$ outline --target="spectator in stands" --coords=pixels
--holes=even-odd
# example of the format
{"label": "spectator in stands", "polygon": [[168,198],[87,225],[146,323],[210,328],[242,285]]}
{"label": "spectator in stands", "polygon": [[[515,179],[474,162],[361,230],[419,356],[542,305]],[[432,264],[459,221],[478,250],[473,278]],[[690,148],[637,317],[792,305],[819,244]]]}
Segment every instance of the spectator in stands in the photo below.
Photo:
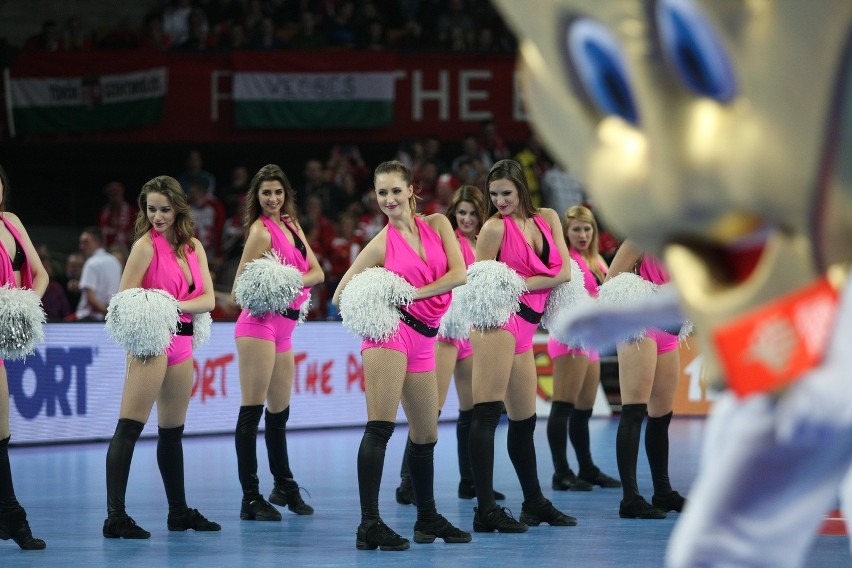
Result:
{"label": "spectator in stands", "polygon": [[300,18],[297,30],[289,41],[289,48],[296,50],[310,50],[323,49],[328,45],[328,41],[325,35],[319,32],[317,28],[317,16],[313,13],[307,10],[302,12]]}
{"label": "spectator in stands", "polygon": [[53,279],[54,271],[54,266],[49,256],[41,257],[41,246],[40,248],[39,255],[49,278],[47,287],[41,299],[43,309],[47,317],[48,321],[62,321],[72,313],[71,308],[62,285],[57,281]]}
{"label": "spectator in stands", "polygon": [[102,234],[96,225],[84,228],[79,239],[79,247],[86,259],[79,282],[80,298],[76,311],[76,321],[104,321],[109,302],[113,295],[118,292],[122,271],[121,263],[104,249]]}
{"label": "spectator in stands", "polygon": [[336,233],[330,244],[328,254],[329,268],[326,279],[327,297],[332,297],[340,280],[357,256],[362,247],[362,239],[357,235],[358,219],[350,213],[344,212],[339,217],[336,229]]}
{"label": "spectator in stands", "polygon": [[511,153],[498,132],[497,127],[494,121],[490,119],[486,119],[481,122],[480,137],[480,144],[482,149],[488,156],[492,163],[502,159],[510,158]]}
{"label": "spectator in stands", "polygon": [[186,42],[189,37],[189,15],[192,10],[192,0],[171,0],[165,9],[163,15],[163,31],[171,38],[173,45],[178,46]]}
{"label": "spectator in stands", "polygon": [[93,43],[90,36],[83,31],[82,23],[80,17],[76,16],[72,16],[66,20],[66,24],[64,32],[64,48],[68,51],[89,51],[93,49]]}
{"label": "spectator in stands", "polygon": [[316,228],[316,242],[310,245],[318,257],[327,258],[330,248],[336,232],[334,224],[329,217],[324,214],[321,199],[316,195],[312,195],[307,198],[304,211],[299,217],[310,219],[314,224]]}
{"label": "spectator in stands", "polygon": [[138,45],[138,49],[149,51],[167,51],[171,49],[172,45],[172,40],[168,34],[164,32],[162,14],[158,12],[150,12],[145,16],[144,27]]}
{"label": "spectator in stands", "polygon": [[202,244],[212,266],[221,262],[222,256],[221,246],[222,240],[222,233],[226,217],[224,208],[220,202],[208,193],[207,181],[206,177],[196,177],[190,182],[187,194],[187,200],[190,205],[192,218],[195,222],[195,235]]}
{"label": "spectator in stands", "polygon": [[460,51],[465,49],[452,49],[452,45],[462,41],[463,46],[474,45],[474,24],[467,12],[464,0],[449,0],[446,9],[442,11],[437,24],[437,31],[439,44],[444,47],[450,50]]}
{"label": "spectator in stands", "polygon": [[544,206],[559,211],[566,211],[573,206],[582,205],[587,201],[581,184],[570,172],[566,171],[547,154],[543,154],[543,160],[547,167],[541,181],[541,190]]}
{"label": "spectator in stands", "polygon": [[535,133],[531,133],[524,148],[515,155],[515,160],[520,163],[524,171],[532,200],[534,206],[541,207],[543,202],[541,192],[541,180],[546,169],[546,164],[544,160],[544,152],[539,139]]}
{"label": "spectator in stands", "polygon": [[239,165],[232,168],[230,179],[227,185],[220,186],[216,193],[219,200],[226,209],[226,215],[230,217],[234,214],[236,210],[242,206],[240,202],[244,203],[245,195],[249,185],[250,180],[247,166]]}
{"label": "spectator in stands", "polygon": [[116,258],[124,269],[127,260],[128,252],[125,248],[119,245],[113,245],[107,248],[107,252]]}
{"label": "spectator in stands", "polygon": [[364,243],[369,241],[384,228],[387,222],[387,218],[382,211],[375,191],[367,191],[363,197],[364,207],[365,211],[359,219],[358,230]]}
{"label": "spectator in stands", "polygon": [[450,172],[450,167],[443,158],[442,153],[442,145],[440,139],[435,134],[430,134],[425,137],[423,141],[423,147],[424,155],[421,163],[428,161],[433,161],[437,165],[439,175],[441,174]]}
{"label": "spectator in stands", "polygon": [[224,31],[219,44],[220,49],[227,51],[245,50],[250,48],[249,40],[244,25],[240,23],[233,23]]}
{"label": "spectator in stands", "polygon": [[334,186],[330,183],[328,175],[321,161],[317,159],[310,159],[305,163],[304,176],[305,182],[301,192],[299,192],[297,199],[300,209],[305,210],[307,206],[307,201],[310,196],[318,196],[322,205],[322,210],[325,215],[329,217],[336,215],[337,211],[337,192]]}
{"label": "spectator in stands", "polygon": [[343,0],[336,5],[333,16],[326,27],[326,36],[328,39],[329,46],[340,48],[354,48],[357,34],[354,25],[354,14],[355,6],[353,0]]}
{"label": "spectator in stands", "polygon": [[422,200],[427,201],[434,199],[436,191],[436,187],[440,173],[438,164],[434,161],[430,160],[426,160],[422,165],[415,179],[415,187],[418,188],[417,194]]}
{"label": "spectator in stands", "polygon": [[[354,176],[356,184],[360,187],[366,187],[371,181],[371,171],[363,159],[358,145],[350,144],[332,146],[326,166],[326,178],[339,188],[344,173],[350,173]],[[325,212],[334,219],[339,211],[345,210],[346,204],[341,204],[333,210]],[[336,198],[341,198],[338,194]]]}
{"label": "spectator in stands", "polygon": [[[78,252],[73,252],[67,256],[60,281],[63,287],[65,295],[70,306],[75,309],[80,302],[81,295],[80,286],[80,280],[85,259],[82,253]],[[70,319],[76,319],[75,315],[71,314]]]}
{"label": "spectator in stands", "polygon": [[453,161],[451,165],[452,172],[458,176],[459,164],[466,160],[470,160],[477,159],[481,160],[485,169],[489,169],[493,163],[489,155],[480,144],[476,135],[469,133],[464,136],[462,143],[462,154],[456,157]]}
{"label": "spectator in stands", "polygon": [[224,224],[222,236],[222,264],[217,281],[221,286],[225,287],[229,290],[233,287],[233,283],[240,258],[243,250],[244,236],[245,193],[237,201],[237,207]]}
{"label": "spectator in stands", "polygon": [[345,172],[341,176],[337,185],[341,213],[337,215],[349,212],[358,216],[363,212],[362,203],[363,192],[357,183],[354,175],[350,172]]}
{"label": "spectator in stands", "polygon": [[459,186],[458,181],[452,174],[442,174],[438,179],[436,183],[435,197],[423,205],[422,212],[425,216],[437,213],[443,214],[447,211],[454,193]]}
{"label": "spectator in stands", "polygon": [[284,44],[278,36],[278,31],[272,18],[266,15],[261,21],[255,32],[251,37],[249,41],[249,48],[253,50],[270,51],[276,51],[284,49]]}
{"label": "spectator in stands", "polygon": [[114,245],[121,246],[126,253],[129,249],[136,213],[135,209],[125,198],[125,187],[123,183],[116,181],[107,183],[103,190],[107,203],[102,206],[98,218],[98,227],[102,233],[104,247],[109,248]]}
{"label": "spectator in stands", "polygon": [[203,159],[200,151],[196,149],[192,149],[188,154],[185,163],[185,171],[177,178],[185,193],[188,192],[190,183],[196,178],[201,177],[207,179],[207,190],[209,195],[214,195],[216,184],[215,176],[211,173],[203,169]]}
{"label": "spectator in stands", "polygon": [[41,32],[32,36],[24,43],[24,50],[29,51],[56,52],[65,50],[65,43],[60,30],[57,24],[54,20],[45,20],[42,25]]}
{"label": "spectator in stands", "polygon": [[180,51],[195,52],[203,52],[208,50],[216,45],[216,38],[210,34],[209,24],[203,9],[196,7],[191,10],[188,17],[188,35],[185,41],[177,45],[176,49]]}

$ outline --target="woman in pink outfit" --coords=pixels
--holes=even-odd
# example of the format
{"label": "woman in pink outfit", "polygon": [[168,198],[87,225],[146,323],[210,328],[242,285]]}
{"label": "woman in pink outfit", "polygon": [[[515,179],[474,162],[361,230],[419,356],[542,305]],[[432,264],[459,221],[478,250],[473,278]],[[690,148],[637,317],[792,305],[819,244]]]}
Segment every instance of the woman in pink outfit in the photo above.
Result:
{"label": "woman in pink outfit", "polygon": [[[0,250],[0,285],[13,287],[30,289],[41,298],[48,285],[48,275],[28,235],[19,218],[14,214],[5,210],[4,206],[9,189],[5,171],[0,166]],[[11,538],[24,550],[45,549],[45,541],[33,537],[27,519],[25,511],[17,501],[13,486],[8,451],[8,446],[10,439],[10,416],[9,393],[6,370],[0,359],[0,538],[5,540]]]}
{"label": "woman in pink outfit", "polygon": [[[593,462],[590,449],[589,423],[600,382],[600,358],[597,351],[571,347],[560,342],[551,336],[548,343],[548,353],[553,365],[553,397],[547,427],[548,440],[554,465],[552,484],[553,490],[591,491],[595,485],[607,488],[622,487],[619,481],[603,473]],[[564,215],[564,234],[569,247],[569,254],[578,264],[583,274],[585,290],[593,297],[598,297],[598,288],[606,276],[608,267],[598,251],[598,227],[595,217],[588,208],[578,205],[569,208]],[[575,476],[567,461],[567,441],[569,436],[577,457],[579,469]]]}
{"label": "woman in pink outfit", "polygon": [[456,528],[437,512],[433,493],[434,447],[437,440],[438,390],[435,372],[435,345],[438,326],[451,301],[451,289],[466,282],[465,265],[451,224],[443,214],[436,214],[423,218],[415,214],[417,204],[409,170],[397,160],[379,164],[374,173],[375,190],[379,205],[389,222],[362,251],[340,282],[333,299],[337,305],[341,294],[353,276],[371,267],[382,267],[402,277],[415,287],[415,301],[405,309],[397,333],[385,341],[363,340],[362,349],[368,419],[358,456],[358,475],[361,506],[361,523],[357,529],[356,548],[361,549],[406,550],[410,542],[386,526],[379,516],[378,499],[387,442],[393,433],[398,406],[401,401],[409,423],[408,463],[417,507],[417,521],[414,528],[414,542],[428,543],[440,538],[447,542],[470,542],[470,535]]}

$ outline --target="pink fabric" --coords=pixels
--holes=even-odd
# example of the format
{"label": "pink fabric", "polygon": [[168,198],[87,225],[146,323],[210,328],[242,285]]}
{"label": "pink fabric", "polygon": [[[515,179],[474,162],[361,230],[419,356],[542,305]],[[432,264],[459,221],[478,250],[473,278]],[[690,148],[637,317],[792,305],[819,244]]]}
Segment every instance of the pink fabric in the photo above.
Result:
{"label": "pink fabric", "polygon": [[457,350],[456,361],[461,360],[471,356],[472,354],[472,348],[469,339],[454,339],[439,335],[437,336],[438,341],[455,346]]}
{"label": "pink fabric", "polygon": [[515,337],[515,347],[514,354],[517,355],[532,349],[534,336],[538,328],[538,324],[531,323],[520,317],[517,313],[513,313],[510,317],[507,323],[503,325],[500,329],[507,331]]}
{"label": "pink fabric", "polygon": [[[537,275],[554,276],[559,273],[563,264],[561,256],[553,240],[550,226],[538,214],[531,218],[541,231],[549,246],[549,255],[546,264],[541,260],[526,240],[523,233],[513,218],[509,217],[503,217],[505,230],[498,260],[505,263],[525,279]],[[537,312],[543,312],[547,298],[552,289],[547,288],[539,290],[525,292],[519,299]]]}
{"label": "pink fabric", "polygon": [[475,260],[475,252],[471,247],[469,242],[467,238],[461,231],[457,229],[456,233],[460,246],[462,254],[466,267],[469,267]]}
{"label": "pink fabric", "polygon": [[411,373],[423,373],[435,370],[435,357],[434,352],[436,337],[425,337],[404,323],[400,322],[398,331],[389,340],[380,342],[366,339],[362,342],[361,351],[373,348],[379,348],[395,350],[404,353],[407,358],[406,372]]}
{"label": "pink fabric", "polygon": [[573,259],[577,262],[583,272],[584,278],[584,284],[586,291],[593,297],[598,297],[598,292],[599,286],[594,274],[583,257],[580,252],[572,248],[569,248],[569,253]]}
{"label": "pink fabric", "polygon": [[679,345],[678,336],[656,328],[649,328],[645,333],[645,337],[654,341],[657,346],[657,354],[660,355],[677,349]]}
{"label": "pink fabric", "polygon": [[[146,289],[160,289],[167,292],[180,301],[184,301],[197,297],[203,293],[203,280],[196,252],[186,245],[185,251],[185,258],[191,274],[194,286],[193,292],[189,293],[189,285],[179,264],[176,254],[168,240],[152,228],[149,232],[154,248],[153,258],[142,280],[142,287]],[[184,313],[180,317],[181,322],[192,322],[192,314]]]}
{"label": "pink fabric", "polygon": [[[12,259],[7,251],[0,246],[0,285],[10,284],[13,287],[17,287],[16,280],[12,266]],[[20,272],[21,288],[32,289],[33,283],[33,277],[28,257],[27,259],[24,251],[25,260]],[[6,227],[23,250],[23,241],[21,235],[11,222],[5,216],[0,215]]]}
{"label": "pink fabric", "polygon": [[[306,257],[303,257],[301,253],[295,245],[290,243],[283,231],[274,221],[263,215],[260,217],[270,234],[271,238],[271,247],[286,263],[296,267],[303,275],[309,271],[309,263]],[[310,294],[310,287],[303,287],[302,291],[290,305],[291,309],[299,309],[303,303],[307,300]],[[300,238],[295,227],[291,222],[282,219],[287,227],[293,231],[294,238]],[[304,242],[306,250],[308,245]]]}
{"label": "pink fabric", "polygon": [[192,344],[192,336],[185,336],[175,335],[172,340],[165,353],[167,358],[167,366],[171,366],[176,365],[192,357],[193,353]]}
{"label": "pink fabric", "polygon": [[646,254],[642,257],[639,274],[642,278],[658,285],[667,283],[670,281],[670,277],[660,260],[653,256]]}
{"label": "pink fabric", "polygon": [[[416,288],[432,283],[448,272],[448,262],[440,235],[419,217],[414,217],[426,256],[426,261],[416,252],[391,224],[388,225],[384,268],[404,278]],[[416,301],[406,308],[413,316],[431,327],[438,327],[441,319],[448,309],[452,296],[451,291]]]}
{"label": "pink fabric", "polygon": [[298,322],[277,313],[269,313],[261,317],[253,317],[247,310],[243,310],[237,320],[234,332],[234,337],[249,337],[271,341],[275,344],[275,353],[287,352],[292,349],[292,334]]}
{"label": "pink fabric", "polygon": [[599,351],[593,350],[588,350],[568,347],[552,337],[548,340],[547,351],[551,360],[555,359],[558,357],[567,355],[576,356],[586,356],[590,362],[600,361]]}

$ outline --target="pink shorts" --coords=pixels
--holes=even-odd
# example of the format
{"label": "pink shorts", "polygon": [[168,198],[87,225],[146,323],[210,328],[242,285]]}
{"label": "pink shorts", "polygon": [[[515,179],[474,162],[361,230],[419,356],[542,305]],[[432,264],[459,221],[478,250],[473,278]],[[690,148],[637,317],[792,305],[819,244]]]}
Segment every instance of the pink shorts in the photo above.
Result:
{"label": "pink shorts", "polygon": [[298,322],[277,313],[269,313],[261,317],[254,317],[247,310],[243,310],[237,320],[234,331],[235,338],[242,337],[250,337],[274,342],[276,353],[286,352],[292,349],[292,334]]}
{"label": "pink shorts", "polygon": [[587,357],[590,362],[600,361],[599,351],[593,350],[589,350],[577,348],[571,348],[551,337],[548,342],[547,349],[548,354],[551,360],[563,355],[582,356]]}
{"label": "pink shorts", "polygon": [[538,328],[538,324],[531,323],[520,317],[517,313],[513,313],[506,324],[500,328],[510,332],[515,338],[516,344],[514,353],[517,355],[532,349],[534,335]]}
{"label": "pink shorts", "polygon": [[452,345],[458,349],[456,360],[461,360],[470,357],[472,354],[472,348],[469,339],[454,339],[438,335],[437,338],[438,341]]}
{"label": "pink shorts", "polygon": [[657,346],[657,353],[658,355],[670,352],[678,348],[678,336],[656,328],[649,328],[645,333],[645,337],[654,340]]}
{"label": "pink shorts", "polygon": [[165,353],[167,357],[167,366],[174,366],[192,357],[193,353],[192,346],[192,336],[175,335],[172,340]]}
{"label": "pink shorts", "polygon": [[435,349],[436,337],[427,337],[415,331],[407,325],[400,322],[398,331],[389,340],[381,342],[366,339],[362,341],[361,351],[372,348],[382,348],[395,350],[404,353],[407,357],[407,364],[406,371],[410,373],[421,373],[435,370]]}

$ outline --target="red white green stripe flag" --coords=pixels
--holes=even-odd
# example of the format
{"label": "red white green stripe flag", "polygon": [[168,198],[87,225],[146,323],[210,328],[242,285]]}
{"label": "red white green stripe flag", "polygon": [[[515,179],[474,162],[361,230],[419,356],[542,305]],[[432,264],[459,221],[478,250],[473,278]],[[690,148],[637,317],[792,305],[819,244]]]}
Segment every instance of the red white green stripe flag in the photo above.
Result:
{"label": "red white green stripe flag", "polygon": [[[44,75],[43,73],[27,76],[26,71],[13,68],[11,76],[7,76],[7,108],[12,135],[81,132],[132,128],[159,122],[162,116],[165,96],[167,92],[168,74],[166,67],[152,67],[120,73],[102,74],[89,73]],[[74,73],[74,68],[65,71]]]}
{"label": "red white green stripe flag", "polygon": [[394,114],[395,72],[323,72],[317,73],[235,72],[233,81],[234,121],[237,128],[286,129],[309,129],[316,128],[339,129],[361,129],[382,128],[392,125]]}

